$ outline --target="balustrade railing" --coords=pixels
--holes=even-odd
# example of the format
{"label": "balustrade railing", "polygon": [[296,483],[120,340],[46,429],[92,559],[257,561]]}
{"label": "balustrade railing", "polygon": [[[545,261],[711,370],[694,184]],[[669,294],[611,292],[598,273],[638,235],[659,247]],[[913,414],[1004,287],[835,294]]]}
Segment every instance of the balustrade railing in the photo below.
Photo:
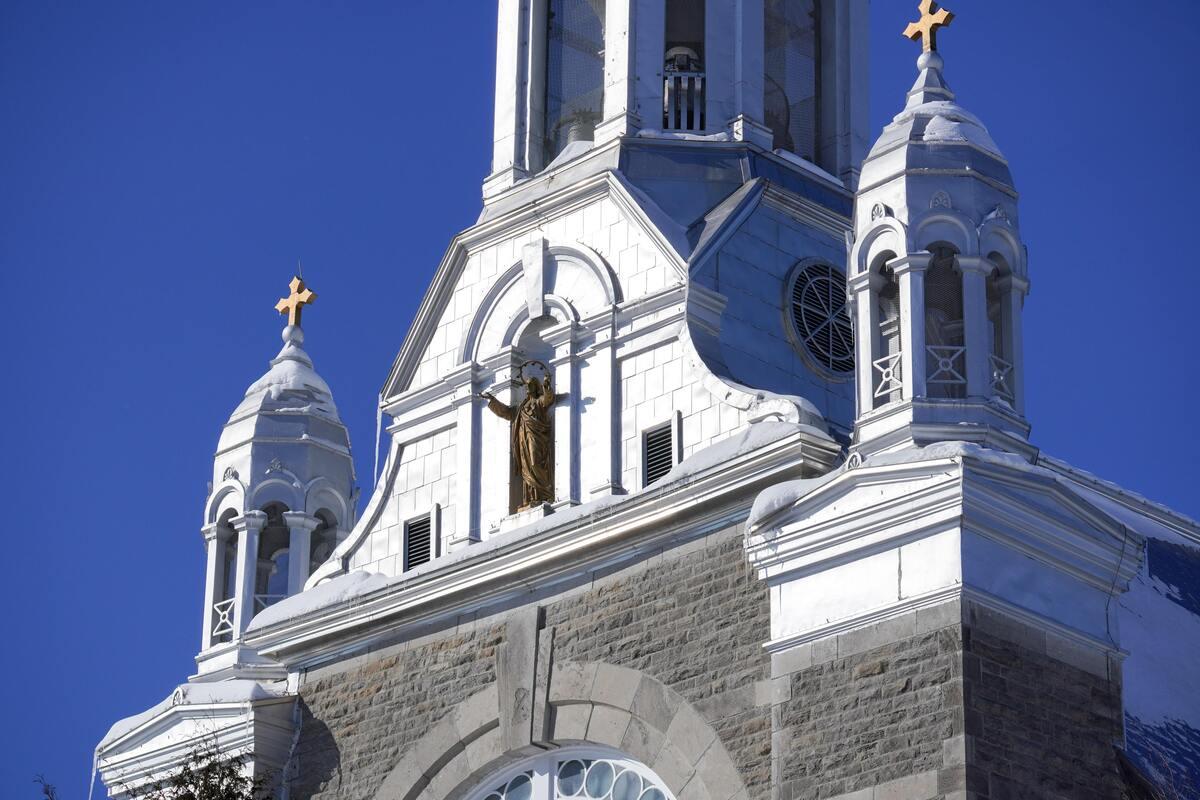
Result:
{"label": "balustrade railing", "polygon": [[256,594],[254,597],[254,605],[256,614],[279,601],[286,598],[287,594]]}
{"label": "balustrade railing", "polygon": [[664,119],[663,128],[668,131],[699,132],[705,129],[705,101],[706,87],[705,72],[684,72],[666,71],[665,76],[664,99]]}
{"label": "balustrade railing", "polygon": [[968,384],[965,375],[965,347],[959,346],[936,346],[930,345],[926,347],[927,353],[927,376],[926,381],[928,385],[954,387],[964,387]]}
{"label": "balustrade railing", "polygon": [[993,354],[990,358],[991,368],[991,386],[993,394],[1009,403],[1013,403],[1015,399],[1015,394],[1012,388],[1013,364]]}
{"label": "balustrade railing", "polygon": [[874,369],[878,373],[876,380],[875,398],[888,398],[894,393],[902,391],[901,368],[902,352],[897,352],[873,362]]}
{"label": "balustrade railing", "polygon": [[236,598],[231,598],[213,604],[213,614],[214,612],[212,635],[214,639],[228,634],[232,634],[234,630],[233,617]]}

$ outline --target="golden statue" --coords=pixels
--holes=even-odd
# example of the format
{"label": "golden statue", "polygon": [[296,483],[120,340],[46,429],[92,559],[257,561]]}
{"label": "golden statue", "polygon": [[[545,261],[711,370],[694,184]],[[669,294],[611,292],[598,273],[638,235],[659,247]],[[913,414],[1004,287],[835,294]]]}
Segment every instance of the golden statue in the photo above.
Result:
{"label": "golden statue", "polygon": [[[520,369],[526,391],[525,398],[513,406],[505,405],[489,392],[483,392],[479,395],[487,400],[489,409],[498,416],[511,422],[511,455],[514,473],[519,474],[522,482],[522,504],[517,510],[522,511],[547,503],[554,503],[554,440],[551,410],[555,403],[568,396],[556,394],[553,390],[548,368],[540,362],[528,362]],[[525,367],[533,363],[539,364],[547,372],[542,381],[524,375]]]}

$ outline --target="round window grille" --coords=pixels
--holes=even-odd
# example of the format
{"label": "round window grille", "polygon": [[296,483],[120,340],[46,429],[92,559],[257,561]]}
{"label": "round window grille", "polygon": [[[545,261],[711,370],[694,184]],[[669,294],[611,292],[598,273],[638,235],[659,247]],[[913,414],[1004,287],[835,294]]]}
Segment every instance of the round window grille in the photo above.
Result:
{"label": "round window grille", "polygon": [[822,263],[814,263],[799,269],[792,285],[791,302],[791,314],[797,336],[813,359],[823,368],[836,373],[851,373],[854,369],[854,337],[847,296],[847,285],[844,275],[833,266]]}

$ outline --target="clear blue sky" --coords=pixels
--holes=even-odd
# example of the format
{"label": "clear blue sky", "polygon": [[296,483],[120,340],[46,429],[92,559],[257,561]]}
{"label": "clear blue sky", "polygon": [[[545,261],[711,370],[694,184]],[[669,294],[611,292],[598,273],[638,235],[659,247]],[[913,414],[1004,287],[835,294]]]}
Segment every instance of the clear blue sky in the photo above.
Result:
{"label": "clear blue sky", "polygon": [[[355,442],[360,481],[369,493],[376,394],[450,236],[473,222],[489,157],[495,11],[493,0],[357,2],[57,2],[6,0],[0,7],[0,335],[4,357],[2,484],[8,500],[0,686],[0,798],[36,797],[33,775],[43,771],[69,800],[85,796],[92,749],[113,721],[157,703],[191,672],[200,637],[203,555],[199,526],[218,428],[279,347],[280,319],[272,309],[300,255],[319,302],[305,317],[309,351],[332,387]],[[1198,224],[1195,79],[1200,73],[1200,5],[1193,0],[1124,3],[957,0],[958,22],[942,39],[948,78],[966,106],[982,116],[1014,165],[1034,288],[1025,314],[1030,418],[1044,450],[1197,517],[1197,311],[1200,276],[1186,243]],[[872,130],[898,111],[914,75],[915,49],[898,36],[917,0],[874,0]]]}

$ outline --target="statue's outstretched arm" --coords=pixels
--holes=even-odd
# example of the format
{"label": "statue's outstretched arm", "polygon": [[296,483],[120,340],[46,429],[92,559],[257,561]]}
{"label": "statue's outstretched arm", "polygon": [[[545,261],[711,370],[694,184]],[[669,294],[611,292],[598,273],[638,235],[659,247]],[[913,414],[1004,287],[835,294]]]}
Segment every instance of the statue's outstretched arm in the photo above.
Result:
{"label": "statue's outstretched arm", "polygon": [[482,395],[487,401],[489,410],[496,415],[506,420],[510,421],[514,419],[515,415],[515,410],[511,407],[501,402],[489,393],[485,393]]}

